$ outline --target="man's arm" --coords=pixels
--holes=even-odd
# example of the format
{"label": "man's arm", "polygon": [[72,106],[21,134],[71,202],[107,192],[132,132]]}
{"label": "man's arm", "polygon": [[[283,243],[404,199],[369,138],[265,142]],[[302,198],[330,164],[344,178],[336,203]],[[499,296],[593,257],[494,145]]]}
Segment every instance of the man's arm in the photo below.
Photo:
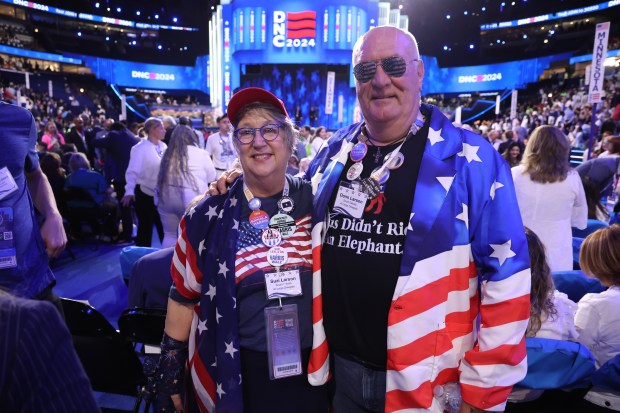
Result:
{"label": "man's arm", "polygon": [[49,257],[56,257],[62,253],[67,243],[67,238],[64,229],[62,218],[58,210],[54,196],[50,185],[46,177],[38,166],[34,171],[25,173],[29,191],[33,200],[33,202],[38,211],[44,216],[45,220],[40,229],[42,238],[46,248],[47,253]]}

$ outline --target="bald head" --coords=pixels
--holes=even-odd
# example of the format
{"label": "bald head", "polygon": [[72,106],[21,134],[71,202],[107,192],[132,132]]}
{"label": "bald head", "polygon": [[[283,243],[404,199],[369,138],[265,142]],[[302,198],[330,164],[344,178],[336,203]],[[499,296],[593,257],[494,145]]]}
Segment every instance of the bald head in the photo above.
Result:
{"label": "bald head", "polygon": [[380,26],[370,30],[356,42],[352,54],[357,94],[366,127],[375,140],[387,144],[405,135],[413,123],[419,110],[421,90],[425,67],[420,59],[416,41],[411,33],[392,26]]}

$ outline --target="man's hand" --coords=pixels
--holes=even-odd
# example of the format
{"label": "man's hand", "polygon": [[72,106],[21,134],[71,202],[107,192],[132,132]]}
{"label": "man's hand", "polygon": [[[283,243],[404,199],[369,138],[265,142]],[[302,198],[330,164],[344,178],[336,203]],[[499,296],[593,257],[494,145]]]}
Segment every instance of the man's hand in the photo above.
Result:
{"label": "man's hand", "polygon": [[131,205],[135,200],[135,196],[133,195],[125,195],[122,199],[121,201],[122,205],[126,207]]}
{"label": "man's hand", "polygon": [[240,175],[242,174],[242,169],[233,169],[222,173],[223,174],[215,181],[210,183],[209,188],[207,193],[212,196],[224,194],[228,192],[228,188],[233,181]]}
{"label": "man's hand", "polygon": [[59,213],[54,213],[47,216],[43,224],[40,229],[40,232],[46,249],[47,255],[51,258],[58,257],[64,250],[67,243],[67,239],[63,223],[63,219]]}

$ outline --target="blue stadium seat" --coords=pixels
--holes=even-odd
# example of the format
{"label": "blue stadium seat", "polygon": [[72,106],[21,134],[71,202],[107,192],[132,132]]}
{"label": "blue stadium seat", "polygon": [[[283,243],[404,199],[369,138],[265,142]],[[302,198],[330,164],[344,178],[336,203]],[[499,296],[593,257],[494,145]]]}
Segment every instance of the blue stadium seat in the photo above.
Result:
{"label": "blue stadium seat", "polygon": [[608,226],[608,224],[602,221],[597,220],[593,219],[588,219],[586,228],[582,230],[574,227],[572,229],[572,237],[585,238],[590,234],[597,230]]}
{"label": "blue stadium seat", "polygon": [[564,271],[552,272],[552,276],[556,289],[566,294],[572,301],[577,302],[587,293],[599,293],[607,289],[603,286],[598,279],[587,277],[581,270],[575,270],[573,271]]}
{"label": "blue stadium seat", "polygon": [[131,276],[131,271],[134,263],[141,257],[150,253],[158,250],[158,248],[143,247],[135,246],[129,246],[122,249],[119,257],[120,261],[122,276],[126,283],[128,283],[128,281]]}

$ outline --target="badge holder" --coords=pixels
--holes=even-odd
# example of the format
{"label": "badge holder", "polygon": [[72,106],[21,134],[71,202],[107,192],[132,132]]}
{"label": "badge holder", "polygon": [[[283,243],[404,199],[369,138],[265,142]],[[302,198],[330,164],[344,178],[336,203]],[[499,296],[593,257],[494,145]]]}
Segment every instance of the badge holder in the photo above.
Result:
{"label": "badge holder", "polygon": [[267,331],[267,343],[269,370],[269,375],[271,380],[300,375],[303,373],[301,357],[297,304],[291,304],[282,306],[280,301],[280,306],[276,307],[268,307],[264,309],[265,317],[265,323]]}
{"label": "badge holder", "polygon": [[13,209],[10,207],[2,207],[0,210],[0,269],[17,267],[16,251],[15,242],[13,238],[14,233],[13,228],[14,223],[13,220]]}

